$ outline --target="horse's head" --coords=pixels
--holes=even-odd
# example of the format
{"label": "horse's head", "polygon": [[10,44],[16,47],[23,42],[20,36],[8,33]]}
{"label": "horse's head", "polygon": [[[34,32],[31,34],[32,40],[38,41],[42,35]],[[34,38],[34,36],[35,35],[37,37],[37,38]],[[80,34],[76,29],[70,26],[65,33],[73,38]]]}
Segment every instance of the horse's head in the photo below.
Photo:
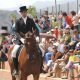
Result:
{"label": "horse's head", "polygon": [[28,46],[30,46],[36,44],[36,41],[34,33],[28,32],[25,34],[21,34],[23,35],[25,40],[24,44]]}
{"label": "horse's head", "polygon": [[31,43],[35,41],[35,37],[34,33],[28,32],[25,34],[25,42],[31,42]]}

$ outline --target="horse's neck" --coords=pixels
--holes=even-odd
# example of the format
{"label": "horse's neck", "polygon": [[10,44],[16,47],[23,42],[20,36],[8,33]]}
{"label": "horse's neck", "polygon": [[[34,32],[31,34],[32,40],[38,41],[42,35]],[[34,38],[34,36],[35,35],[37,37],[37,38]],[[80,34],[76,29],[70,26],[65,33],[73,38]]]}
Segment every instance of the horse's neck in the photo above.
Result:
{"label": "horse's neck", "polygon": [[31,42],[31,44],[29,45],[27,44],[25,45],[27,53],[29,54],[30,53],[38,51],[37,50],[37,43],[35,42]]}

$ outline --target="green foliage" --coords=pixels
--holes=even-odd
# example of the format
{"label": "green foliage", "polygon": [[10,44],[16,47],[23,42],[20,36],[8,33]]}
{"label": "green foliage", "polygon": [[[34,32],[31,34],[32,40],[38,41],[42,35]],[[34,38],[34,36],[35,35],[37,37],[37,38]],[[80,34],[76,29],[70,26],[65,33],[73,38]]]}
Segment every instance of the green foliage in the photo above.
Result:
{"label": "green foliage", "polygon": [[37,15],[37,12],[35,7],[33,6],[29,6],[28,11],[28,13],[32,15],[34,17],[38,16]]}
{"label": "green foliage", "polygon": [[11,14],[10,15],[13,21],[15,21],[17,17],[16,18],[16,14],[13,13]]}

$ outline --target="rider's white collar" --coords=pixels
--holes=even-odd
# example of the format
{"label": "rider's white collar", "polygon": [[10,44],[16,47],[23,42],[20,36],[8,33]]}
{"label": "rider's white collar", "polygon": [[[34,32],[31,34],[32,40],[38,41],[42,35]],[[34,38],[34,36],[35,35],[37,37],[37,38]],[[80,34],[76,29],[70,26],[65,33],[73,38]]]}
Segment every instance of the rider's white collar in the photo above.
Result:
{"label": "rider's white collar", "polygon": [[25,24],[26,24],[27,18],[27,17],[24,18],[23,16],[22,19],[23,19]]}

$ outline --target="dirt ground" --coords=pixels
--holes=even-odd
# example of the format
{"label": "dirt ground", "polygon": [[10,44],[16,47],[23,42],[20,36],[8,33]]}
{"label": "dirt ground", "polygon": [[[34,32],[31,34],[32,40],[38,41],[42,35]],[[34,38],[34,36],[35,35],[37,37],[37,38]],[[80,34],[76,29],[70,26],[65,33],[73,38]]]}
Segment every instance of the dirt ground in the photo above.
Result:
{"label": "dirt ground", "polygon": [[[5,69],[0,69],[0,80],[12,80],[11,77],[10,70],[8,62],[6,62],[5,65]],[[46,77],[47,74],[41,74],[39,80],[67,80],[69,79],[64,79],[56,78]],[[31,74],[28,78],[28,80],[33,80],[33,78]],[[76,80],[80,80],[80,79],[74,79]]]}

